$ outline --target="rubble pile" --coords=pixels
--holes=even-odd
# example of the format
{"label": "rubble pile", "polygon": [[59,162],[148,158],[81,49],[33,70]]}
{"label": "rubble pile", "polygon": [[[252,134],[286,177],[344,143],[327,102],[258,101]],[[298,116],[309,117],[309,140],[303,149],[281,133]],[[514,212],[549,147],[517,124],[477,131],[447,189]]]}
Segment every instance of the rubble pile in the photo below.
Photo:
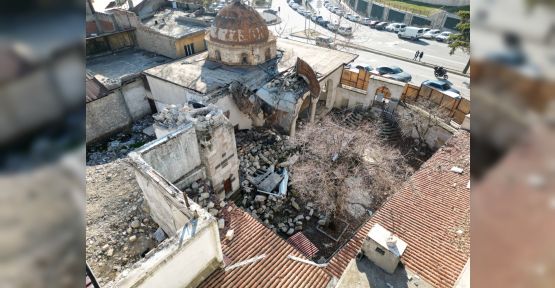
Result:
{"label": "rubble pile", "polygon": [[215,117],[222,114],[222,110],[212,105],[200,108],[196,108],[190,107],[186,105],[180,106],[174,105],[170,105],[158,113],[152,116],[155,120],[157,125],[164,127],[171,128],[177,127],[187,123],[201,123],[206,122]]}
{"label": "rubble pile", "polygon": [[196,181],[185,187],[184,191],[189,198],[209,212],[210,214],[218,219],[218,223],[219,229],[223,229],[225,222],[221,213],[221,210],[226,206],[226,202],[213,192],[212,188],[209,182],[205,181],[204,178]]}
{"label": "rubble pile", "polygon": [[254,176],[273,167],[279,169],[293,164],[296,158],[295,147],[288,142],[288,136],[282,136],[270,130],[259,130],[253,129],[236,133],[238,155],[240,161],[241,197],[235,202],[242,207],[256,219],[275,232],[289,236],[304,229],[309,222],[315,225],[325,225],[325,216],[318,213],[313,204],[309,202],[305,205],[294,197],[294,191],[289,190],[286,198],[257,192],[257,188],[252,184]]}
{"label": "rubble pile", "polygon": [[265,85],[267,89],[272,92],[292,92],[296,94],[307,90],[308,86],[306,82],[300,77],[295,73],[297,72],[292,69],[285,72],[281,77],[277,77],[272,80]]}
{"label": "rubble pile", "polygon": [[130,152],[155,139],[154,131],[152,125],[154,121],[152,117],[149,115],[134,122],[131,129],[121,132],[101,142],[87,146],[87,165],[96,165],[108,163],[116,159],[124,158]]}

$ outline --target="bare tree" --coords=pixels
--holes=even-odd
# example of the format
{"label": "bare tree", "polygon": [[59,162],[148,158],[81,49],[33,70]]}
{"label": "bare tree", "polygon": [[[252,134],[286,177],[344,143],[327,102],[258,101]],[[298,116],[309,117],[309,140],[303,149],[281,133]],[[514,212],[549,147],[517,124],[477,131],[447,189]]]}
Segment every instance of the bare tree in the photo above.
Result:
{"label": "bare tree", "polygon": [[[353,203],[355,198],[372,199],[372,207],[381,204],[402,181],[407,178],[408,169],[403,157],[399,151],[383,142],[378,134],[379,129],[372,123],[367,121],[353,129],[341,124],[341,119],[337,117],[327,116],[317,123],[310,123],[300,128],[292,142],[299,148],[299,159],[291,168],[291,182],[295,190],[303,200],[314,202],[319,210],[330,215],[328,224],[332,224],[334,216],[344,215],[346,206]],[[363,204],[364,208],[369,209],[369,205]],[[354,191],[363,195],[353,195]]]}
{"label": "bare tree", "polygon": [[450,119],[448,110],[427,99],[419,99],[418,101],[410,103],[406,103],[406,108],[399,112],[399,125],[403,136],[415,138],[419,144],[417,148],[419,152],[424,148],[429,148],[426,140],[431,132],[442,123],[446,123]]}

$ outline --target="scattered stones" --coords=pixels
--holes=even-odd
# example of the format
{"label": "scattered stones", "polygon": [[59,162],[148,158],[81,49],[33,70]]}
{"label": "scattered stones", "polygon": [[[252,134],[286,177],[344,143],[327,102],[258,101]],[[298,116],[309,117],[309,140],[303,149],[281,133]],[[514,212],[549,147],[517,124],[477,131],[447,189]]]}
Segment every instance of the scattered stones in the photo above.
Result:
{"label": "scattered stones", "polygon": [[115,249],[111,248],[106,252],[106,256],[111,257],[113,256],[114,250]]}
{"label": "scattered stones", "polygon": [[287,235],[292,235],[295,231],[295,229],[291,228],[287,231]]}
{"label": "scattered stones", "polygon": [[299,204],[298,205],[294,199],[292,199],[291,202],[292,207],[298,211],[299,211],[301,210]]}
{"label": "scattered stones", "polygon": [[266,201],[267,197],[263,195],[257,195],[254,199],[255,202],[262,203]]}
{"label": "scattered stones", "polygon": [[129,242],[135,242],[137,240],[137,236],[133,235],[128,238]]}
{"label": "scattered stones", "polygon": [[136,229],[140,227],[140,222],[137,220],[133,220],[130,224],[131,228]]}

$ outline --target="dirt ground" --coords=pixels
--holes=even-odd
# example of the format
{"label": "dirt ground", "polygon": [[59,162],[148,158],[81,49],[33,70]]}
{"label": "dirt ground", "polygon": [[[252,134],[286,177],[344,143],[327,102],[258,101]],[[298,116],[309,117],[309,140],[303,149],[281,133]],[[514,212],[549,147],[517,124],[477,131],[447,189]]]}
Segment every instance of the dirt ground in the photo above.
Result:
{"label": "dirt ground", "polygon": [[86,203],[87,210],[86,217],[87,224],[86,231],[86,257],[87,261],[96,275],[100,283],[106,283],[114,279],[119,272],[134,263],[147,251],[155,246],[156,241],[152,240],[152,235],[159,226],[150,218],[147,207],[143,203],[143,197],[131,167],[125,163],[122,158],[106,164],[94,166],[87,166],[86,171],[87,196]]}

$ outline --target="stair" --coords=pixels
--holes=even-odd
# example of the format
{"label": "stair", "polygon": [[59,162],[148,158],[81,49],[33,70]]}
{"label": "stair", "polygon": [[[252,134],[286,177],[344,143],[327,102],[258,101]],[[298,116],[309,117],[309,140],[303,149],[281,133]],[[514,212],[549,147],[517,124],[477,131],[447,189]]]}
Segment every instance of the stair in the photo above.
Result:
{"label": "stair", "polygon": [[359,110],[355,110],[344,119],[345,124],[350,128],[353,129],[358,127],[365,116],[363,112]]}
{"label": "stair", "polygon": [[393,141],[400,139],[401,135],[400,128],[394,114],[390,112],[384,110],[381,115],[382,121],[381,129],[380,134],[383,137],[388,140]]}

